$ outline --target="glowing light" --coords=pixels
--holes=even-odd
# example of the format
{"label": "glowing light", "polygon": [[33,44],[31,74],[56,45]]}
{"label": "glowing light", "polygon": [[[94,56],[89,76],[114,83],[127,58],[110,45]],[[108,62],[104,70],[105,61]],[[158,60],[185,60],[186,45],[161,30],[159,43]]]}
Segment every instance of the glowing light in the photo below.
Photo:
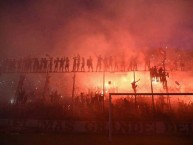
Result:
{"label": "glowing light", "polygon": [[122,80],[124,81],[122,82],[127,82],[127,78],[125,77],[124,76]]}
{"label": "glowing light", "polygon": [[11,105],[12,104],[14,103],[14,99],[12,98],[10,101]]}

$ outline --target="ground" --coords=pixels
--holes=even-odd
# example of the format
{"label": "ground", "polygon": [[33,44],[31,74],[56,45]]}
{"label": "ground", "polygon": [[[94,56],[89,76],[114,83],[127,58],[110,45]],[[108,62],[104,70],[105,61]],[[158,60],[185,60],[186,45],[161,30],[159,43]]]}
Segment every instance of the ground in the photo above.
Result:
{"label": "ground", "polygon": [[113,140],[111,144],[108,141],[108,137],[104,135],[98,135],[74,134],[15,134],[7,135],[4,134],[0,135],[0,144],[3,145],[110,145],[160,145],[192,145],[193,143],[193,137],[181,136],[113,136]]}

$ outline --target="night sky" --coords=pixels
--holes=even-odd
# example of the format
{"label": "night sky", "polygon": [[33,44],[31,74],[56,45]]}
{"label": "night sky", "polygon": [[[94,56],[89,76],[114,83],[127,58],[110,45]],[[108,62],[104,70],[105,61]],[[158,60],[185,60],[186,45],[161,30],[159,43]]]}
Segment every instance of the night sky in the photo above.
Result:
{"label": "night sky", "polygon": [[1,57],[20,57],[29,55],[36,56],[45,56],[47,53],[55,56],[72,55],[79,53],[82,55],[91,55],[94,53],[101,53],[105,54],[119,49],[122,50],[139,49],[148,47],[153,48],[166,46],[176,48],[193,49],[193,0],[109,0],[29,0],[5,0],[0,2],[0,53]]}

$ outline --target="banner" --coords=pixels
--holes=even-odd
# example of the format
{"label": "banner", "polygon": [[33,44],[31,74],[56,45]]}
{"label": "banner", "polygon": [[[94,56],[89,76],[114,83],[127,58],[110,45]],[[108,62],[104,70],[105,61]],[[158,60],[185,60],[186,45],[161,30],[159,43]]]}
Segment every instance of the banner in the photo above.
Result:
{"label": "banner", "polygon": [[[53,120],[27,120],[7,119],[3,119],[1,120],[0,121],[0,132],[3,133],[87,133],[92,134],[90,133],[101,134],[107,134],[108,132],[108,127],[109,125],[107,121],[75,121]],[[160,121],[152,122],[154,121],[136,122],[117,121],[112,123],[112,133],[115,134],[139,135],[150,135],[161,134],[165,135],[169,134],[184,135],[193,135],[193,123],[191,122],[182,123],[182,122],[177,123],[171,122],[164,122]]]}

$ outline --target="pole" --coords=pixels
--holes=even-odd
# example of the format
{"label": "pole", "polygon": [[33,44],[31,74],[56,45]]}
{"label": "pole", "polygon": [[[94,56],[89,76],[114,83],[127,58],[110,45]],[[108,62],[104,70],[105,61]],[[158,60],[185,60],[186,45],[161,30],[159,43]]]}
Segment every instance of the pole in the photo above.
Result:
{"label": "pole", "polygon": [[112,97],[111,99],[111,94],[109,94],[109,142],[112,142],[112,105],[111,101]]}
{"label": "pole", "polygon": [[[154,101],[153,88],[152,80],[151,75],[151,68],[150,71],[150,78],[151,86],[152,100],[152,105],[153,113],[155,113],[155,106]],[[151,67],[150,63],[150,59],[149,62],[149,64]]]}
{"label": "pole", "polygon": [[153,90],[153,86],[151,77],[150,76],[151,83],[151,87],[152,99],[152,104],[153,114],[155,112],[155,108],[154,99]]}
{"label": "pole", "polygon": [[17,87],[17,89],[15,93],[14,100],[14,104],[17,104],[18,102],[18,96],[19,94],[23,89],[24,82],[26,78],[26,74],[21,74],[19,80]]}
{"label": "pole", "polygon": [[[134,89],[135,97],[135,109],[137,109],[137,105],[136,94],[136,89]],[[135,82],[135,70],[133,70],[134,84]]]}
{"label": "pole", "polygon": [[104,105],[105,93],[105,69],[104,67],[103,74],[103,112],[104,110]]}
{"label": "pole", "polygon": [[[171,109],[170,98],[168,94],[167,97],[167,102],[169,105],[169,109]],[[164,75],[165,75],[166,75],[165,70],[166,70],[165,67],[165,57],[164,55],[163,63],[164,71]],[[166,93],[170,92],[168,90],[167,81],[167,79],[165,83]],[[165,77],[166,77],[166,76],[163,76]]]}
{"label": "pole", "polygon": [[49,83],[49,79],[50,77],[48,72],[47,70],[46,78],[44,86],[43,95],[42,94],[43,99],[42,97],[44,103],[46,100],[45,101],[45,96],[47,92],[46,92],[48,88]]}
{"label": "pole", "polygon": [[74,110],[74,101],[75,87],[75,82],[76,76],[76,72],[74,71],[73,79],[73,83],[72,94],[72,113]]}

